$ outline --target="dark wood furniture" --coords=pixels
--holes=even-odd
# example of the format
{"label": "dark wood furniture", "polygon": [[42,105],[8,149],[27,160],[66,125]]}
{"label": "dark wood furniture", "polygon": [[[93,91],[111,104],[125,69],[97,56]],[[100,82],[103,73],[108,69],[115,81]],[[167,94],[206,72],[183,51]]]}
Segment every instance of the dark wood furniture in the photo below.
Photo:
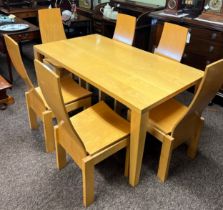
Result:
{"label": "dark wood furniture", "polygon": [[6,14],[6,15],[13,14],[17,17],[22,19],[27,18],[37,18],[38,16],[38,9],[47,8],[44,6],[37,6],[39,7],[31,8],[27,7],[21,8],[16,8],[18,7],[8,9],[8,8],[1,7],[0,10],[0,12]]}
{"label": "dark wood furniture", "polygon": [[[21,46],[23,42],[35,40],[39,39],[40,36],[38,27],[26,21],[19,18],[16,18],[15,23],[22,23],[30,25],[28,26],[30,27],[26,30],[10,32],[6,32],[0,31],[0,52],[6,54],[7,58],[8,67],[8,71],[9,77],[7,78],[9,82],[13,82],[13,78],[12,74],[11,63],[6,49],[5,46],[3,35],[3,34],[7,34],[20,44],[20,46]],[[0,25],[4,25],[2,24],[0,24]],[[5,22],[4,24],[6,24]]]}
{"label": "dark wood furniture", "polygon": [[[115,8],[115,11],[137,17],[137,22],[135,38],[134,43],[133,45],[141,49],[148,50],[149,33],[150,29],[150,24],[148,16],[149,13],[153,11],[161,10],[163,7],[156,5],[136,2],[132,1],[122,0],[111,0],[110,5]],[[105,6],[106,3],[102,4],[100,4],[96,6],[93,10],[79,7],[77,9],[78,13],[88,17],[92,18],[93,24],[93,29],[94,33],[102,34],[103,35],[111,38],[113,37],[116,21],[108,18],[103,17],[102,13],[100,12],[100,8]]]}
{"label": "dark wood furniture", "polygon": [[[152,24],[149,45],[149,49],[152,53],[154,49],[157,46],[161,35],[164,22],[170,22],[184,26],[189,28],[190,36],[189,40],[185,48],[184,54],[181,62],[188,65],[204,70],[207,65],[213,62],[223,58],[223,25],[216,24],[200,21],[186,16],[182,18],[172,17],[160,15],[162,11],[150,13],[151,21],[151,26]],[[215,101],[223,105],[223,87],[217,94],[214,100]]]}
{"label": "dark wood furniture", "polygon": [[91,18],[89,18],[85,16],[78,14],[77,19],[74,19],[69,26],[65,25],[64,24],[65,31],[68,38],[71,37],[79,36],[84,35],[90,34],[92,33],[92,29]]}
{"label": "dark wood furniture", "polygon": [[223,6],[222,1],[210,0],[206,0],[205,3],[205,5],[208,5],[209,7],[208,9],[204,9],[204,10],[200,16],[198,17],[200,18],[212,21],[217,21],[222,22],[223,20]]}
{"label": "dark wood furniture", "polygon": [[6,92],[7,90],[8,89],[12,87],[13,86],[9,83],[0,75],[0,110],[3,110],[7,108],[7,105],[13,104],[14,102],[14,98],[12,96],[8,96]]}
{"label": "dark wood furniture", "polygon": [[50,3],[50,1],[48,0],[1,0],[0,3],[5,7],[10,9],[12,7],[35,7],[41,5],[49,5]]}
{"label": "dark wood furniture", "polygon": [[38,16],[38,9],[47,8],[50,2],[46,0],[24,0],[26,1],[18,0],[2,0],[2,6],[0,9],[1,12],[8,15],[10,14],[14,14],[16,17],[21,18],[37,18]]}

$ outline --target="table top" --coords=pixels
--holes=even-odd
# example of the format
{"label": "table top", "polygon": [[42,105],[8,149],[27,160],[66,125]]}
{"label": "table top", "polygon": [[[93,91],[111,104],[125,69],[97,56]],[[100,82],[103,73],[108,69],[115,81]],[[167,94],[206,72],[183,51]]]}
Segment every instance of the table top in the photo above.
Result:
{"label": "table top", "polygon": [[136,48],[105,37],[95,34],[92,35],[38,45],[34,47],[35,51],[56,61],[61,65],[76,75],[80,77],[130,108],[140,112],[146,111],[151,108],[171,98],[195,84],[203,77],[203,72],[194,68],[168,59]]}

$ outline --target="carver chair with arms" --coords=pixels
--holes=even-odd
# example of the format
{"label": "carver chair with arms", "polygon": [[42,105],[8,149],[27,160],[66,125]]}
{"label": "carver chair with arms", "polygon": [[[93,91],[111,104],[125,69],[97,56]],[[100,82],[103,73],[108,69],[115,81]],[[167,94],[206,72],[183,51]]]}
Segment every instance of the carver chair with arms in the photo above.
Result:
{"label": "carver chair with arms", "polygon": [[188,32],[188,28],[184,27],[174,24],[165,22],[164,25],[162,34],[157,48],[155,48],[154,53],[171,59],[176,61],[180,62],[185,48],[187,37]]}
{"label": "carver chair with arms", "polygon": [[158,175],[159,179],[163,182],[165,181],[168,175],[170,161],[173,149],[174,149],[183,143],[187,143],[188,145],[187,155],[191,158],[193,158],[196,156],[200,135],[204,120],[201,116],[204,109],[212,99],[220,88],[223,83],[223,60],[219,60],[207,66],[205,72],[204,76],[190,105],[186,106],[174,99],[170,99],[170,100],[156,107],[149,112],[149,115],[147,127],[147,131],[154,136],[160,141],[162,142],[162,147],[161,151],[158,171]]}
{"label": "carver chair with arms", "polygon": [[[52,119],[54,115],[45,100],[39,87],[34,87],[28,75],[22,60],[18,44],[14,40],[5,34],[4,37],[9,56],[16,70],[25,82],[27,86],[28,91],[25,93],[26,97],[27,110],[28,112],[30,127],[33,129],[37,128],[37,116],[43,121],[43,125],[45,138],[45,146],[47,152],[51,152],[55,150],[55,146],[53,126]],[[73,79],[68,76],[64,76],[61,80],[62,88],[62,93],[64,101],[67,111],[75,110],[82,107],[85,108],[89,107],[91,104],[91,92],[88,91],[81,87],[73,81]]]}
{"label": "carver chair with arms", "polygon": [[45,65],[37,60],[35,60],[35,66],[40,87],[47,102],[52,109],[58,121],[58,125],[55,128],[56,154],[58,168],[61,169],[66,165],[66,152],[70,155],[78,166],[82,171],[83,185],[83,202],[86,207],[94,201],[94,166],[98,163],[125,147],[127,148],[126,155],[125,175],[128,175],[129,155],[129,133],[130,127],[129,122],[118,115],[113,111],[102,101],[91,107],[70,118],[65,110],[63,98],[61,92],[61,86],[60,77]]}

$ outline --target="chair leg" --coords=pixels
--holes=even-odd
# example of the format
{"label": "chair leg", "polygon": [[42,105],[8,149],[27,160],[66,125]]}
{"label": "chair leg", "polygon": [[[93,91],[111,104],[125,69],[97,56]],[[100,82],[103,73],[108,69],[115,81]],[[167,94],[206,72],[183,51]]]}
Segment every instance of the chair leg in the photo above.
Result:
{"label": "chair leg", "polygon": [[83,188],[83,203],[85,207],[86,207],[93,203],[94,201],[94,166],[92,162],[85,162],[83,159],[82,170]]}
{"label": "chair leg", "polygon": [[168,175],[170,160],[172,155],[173,145],[173,138],[170,136],[165,136],[164,139],[162,146],[160,158],[159,163],[158,173],[157,175],[161,182],[164,182],[166,179]]}
{"label": "chair leg", "polygon": [[50,111],[45,111],[43,114],[43,124],[45,140],[45,144],[46,152],[51,152],[55,151],[55,147],[54,132],[53,124],[52,119],[52,112]]}
{"label": "chair leg", "polygon": [[67,163],[66,156],[66,151],[64,149],[59,143],[57,139],[58,133],[57,135],[58,129],[56,126],[54,130],[55,136],[55,140],[56,154],[57,168],[60,170],[65,167]]}
{"label": "chair leg", "polygon": [[190,140],[187,151],[187,156],[192,159],[194,159],[197,153],[197,150],[200,138],[202,128],[204,123],[204,119],[202,117],[198,124],[197,129],[196,129],[194,137]]}
{"label": "chair leg", "polygon": [[31,107],[29,101],[27,93],[25,96],[26,98],[26,103],[28,115],[30,128],[32,129],[36,129],[38,128],[37,117],[36,113],[34,111]]}
{"label": "chair leg", "polygon": [[126,150],[125,165],[125,167],[124,176],[127,177],[129,176],[129,169],[130,155],[130,145],[127,145]]}

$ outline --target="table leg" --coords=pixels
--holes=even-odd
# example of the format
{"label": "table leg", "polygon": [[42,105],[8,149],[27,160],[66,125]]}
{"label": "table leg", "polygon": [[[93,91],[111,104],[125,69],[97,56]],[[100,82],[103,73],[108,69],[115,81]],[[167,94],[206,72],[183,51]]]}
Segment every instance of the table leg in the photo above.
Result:
{"label": "table leg", "polygon": [[131,110],[131,122],[130,141],[130,167],[129,180],[129,184],[133,186],[133,187],[137,185],[139,181],[139,179],[141,168],[142,160],[144,151],[144,147],[146,135],[146,122],[148,119],[148,112],[142,113]]}

